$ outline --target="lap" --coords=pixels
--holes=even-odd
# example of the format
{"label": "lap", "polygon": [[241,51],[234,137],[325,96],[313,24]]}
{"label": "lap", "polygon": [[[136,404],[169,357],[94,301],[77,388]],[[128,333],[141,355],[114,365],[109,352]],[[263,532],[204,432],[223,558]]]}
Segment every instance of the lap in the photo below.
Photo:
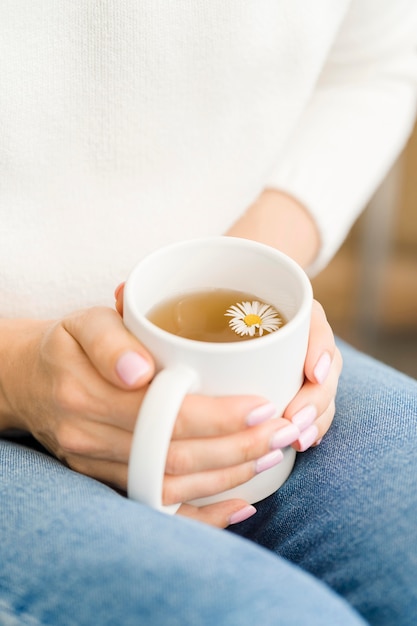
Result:
{"label": "lap", "polygon": [[[344,602],[311,576],[279,557],[251,542],[195,522],[159,513],[123,497],[100,483],[73,472],[48,455],[13,442],[0,441],[0,561],[3,565],[0,572],[0,623],[28,625],[46,624],[61,625],[122,624],[207,625],[215,623],[236,626],[252,623],[296,625],[308,622],[311,626],[341,623],[354,626],[362,623]],[[302,605],[296,599],[301,596]]]}
{"label": "lap", "polygon": [[0,561],[7,566],[0,571],[0,619],[6,624],[106,624],[121,623],[206,624],[219,623],[237,626],[254,621],[266,624],[357,624],[361,622],[328,586],[366,616],[370,623],[403,626],[417,622],[417,601],[415,588],[417,532],[415,522],[417,512],[415,447],[417,414],[417,383],[343,345],[344,369],[340,384],[335,422],[320,446],[297,456],[296,466],[288,481],[278,492],[258,505],[258,514],[227,533],[178,517],[169,517],[132,502],[95,481],[76,474],[46,454],[15,443],[0,441]]}
{"label": "lap", "polygon": [[415,453],[417,440],[417,382],[342,344],[344,368],[339,387],[336,417],[330,430],[319,446],[299,455],[292,475],[278,492],[258,505],[258,514],[232,531],[247,537],[295,563],[324,581],[342,595],[372,623],[401,625],[417,623],[417,589],[415,583],[417,572],[417,462]]}

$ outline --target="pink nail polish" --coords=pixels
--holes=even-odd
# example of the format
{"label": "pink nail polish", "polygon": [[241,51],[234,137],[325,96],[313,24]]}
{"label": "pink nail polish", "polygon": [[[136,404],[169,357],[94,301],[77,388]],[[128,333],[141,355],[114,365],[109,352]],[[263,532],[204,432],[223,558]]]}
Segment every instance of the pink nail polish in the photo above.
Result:
{"label": "pink nail polish", "polygon": [[317,408],[313,405],[307,405],[297,412],[291,419],[292,423],[296,425],[300,431],[304,430],[314,422],[317,416]]}
{"label": "pink nail polish", "polygon": [[238,523],[244,521],[252,516],[257,512],[256,508],[251,505],[249,505],[232,514],[229,519],[229,525],[237,524]]}
{"label": "pink nail polish", "polygon": [[301,434],[299,438],[300,449],[301,453],[310,448],[313,443],[317,440],[318,436],[318,430],[317,425],[313,424],[304,431]]}
{"label": "pink nail polish", "polygon": [[271,443],[271,449],[273,450],[291,445],[293,443],[298,439],[300,435],[300,430],[295,424],[291,423],[288,425],[283,427],[279,430],[272,436]]}
{"label": "pink nail polish", "polygon": [[149,371],[149,364],[142,356],[135,352],[129,351],[120,356],[116,364],[116,370],[119,376],[124,383],[130,386],[134,384],[140,378]]}
{"label": "pink nail polish", "polygon": [[284,456],[282,450],[278,449],[265,455],[257,460],[255,463],[255,470],[257,474],[258,474],[271,468],[283,461]]}
{"label": "pink nail polish", "polygon": [[316,380],[319,384],[323,384],[327,377],[330,369],[331,363],[331,357],[328,352],[324,352],[319,359],[314,369],[314,375]]}
{"label": "pink nail polish", "polygon": [[270,419],[276,416],[277,411],[275,406],[271,403],[266,403],[259,406],[254,409],[248,414],[246,418],[246,422],[248,426],[252,426],[261,423]]}

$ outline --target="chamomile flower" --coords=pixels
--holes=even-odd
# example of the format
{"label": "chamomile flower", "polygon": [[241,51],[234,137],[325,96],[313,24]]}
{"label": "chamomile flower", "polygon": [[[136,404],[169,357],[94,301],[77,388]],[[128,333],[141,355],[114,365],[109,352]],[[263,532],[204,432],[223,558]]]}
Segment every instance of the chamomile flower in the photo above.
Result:
{"label": "chamomile flower", "polygon": [[276,310],[270,305],[256,301],[245,301],[232,306],[226,311],[225,316],[231,317],[229,325],[233,331],[242,336],[247,335],[254,337],[258,331],[259,336],[263,336],[263,332],[272,332],[278,329],[284,323]]}

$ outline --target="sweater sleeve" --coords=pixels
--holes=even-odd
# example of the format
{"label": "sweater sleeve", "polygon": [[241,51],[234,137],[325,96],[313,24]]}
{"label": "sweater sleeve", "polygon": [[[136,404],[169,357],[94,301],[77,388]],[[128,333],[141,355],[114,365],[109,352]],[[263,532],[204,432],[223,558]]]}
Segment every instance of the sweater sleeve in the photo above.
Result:
{"label": "sweater sleeve", "polygon": [[353,0],[316,85],[308,106],[282,154],[281,160],[270,177],[267,185],[283,190],[297,199],[311,212],[319,229],[322,245],[318,256],[308,270],[313,276],[325,266],[340,246],[353,223],[372,195],[403,148],[411,132],[416,113],[417,89],[417,0]]}

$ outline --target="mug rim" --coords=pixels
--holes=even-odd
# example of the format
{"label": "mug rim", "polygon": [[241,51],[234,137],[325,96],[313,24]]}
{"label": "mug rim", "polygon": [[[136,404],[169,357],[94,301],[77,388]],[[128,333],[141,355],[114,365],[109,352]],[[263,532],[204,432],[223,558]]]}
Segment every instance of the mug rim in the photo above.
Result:
{"label": "mug rim", "polygon": [[[141,324],[147,332],[159,339],[168,342],[172,345],[201,352],[222,352],[255,350],[268,342],[273,343],[293,332],[305,319],[306,314],[310,315],[313,293],[311,282],[302,267],[288,255],[268,245],[248,239],[233,237],[224,235],[176,241],[156,249],[138,261],[129,274],[125,284],[124,293],[124,317],[127,311]],[[259,337],[254,341],[212,342],[196,340],[176,335],[157,326],[147,318],[145,314],[135,306],[134,294],[132,293],[135,276],[141,270],[144,263],[150,263],[156,258],[179,248],[191,248],[206,245],[218,245],[243,249],[249,248],[260,251],[270,257],[279,258],[297,277],[302,287],[302,295],[300,305],[292,318],[276,332]]]}

